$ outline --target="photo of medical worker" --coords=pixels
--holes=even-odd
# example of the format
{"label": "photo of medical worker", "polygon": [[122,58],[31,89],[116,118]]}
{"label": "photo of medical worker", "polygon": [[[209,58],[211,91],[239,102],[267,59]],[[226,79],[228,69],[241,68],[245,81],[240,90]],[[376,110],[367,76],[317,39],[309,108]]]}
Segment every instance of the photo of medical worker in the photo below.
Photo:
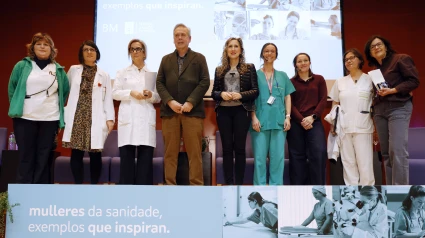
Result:
{"label": "photo of medical worker", "polygon": [[380,186],[333,186],[333,201],[334,213],[333,217],[334,237],[341,237],[339,238],[351,237],[355,238],[360,237],[368,237],[385,238],[389,237],[389,226],[386,199],[384,193],[380,190],[384,188]]}
{"label": "photo of medical worker", "polygon": [[225,40],[232,37],[244,39],[249,39],[249,31],[247,17],[247,11],[215,11],[214,14],[214,33],[217,40]]}
{"label": "photo of medical worker", "polygon": [[255,11],[250,11],[249,13],[251,25],[250,34],[251,34],[249,39],[252,40],[276,40],[279,38],[277,37],[278,31],[278,27],[275,27],[275,19],[278,19],[279,13],[275,12]]}
{"label": "photo of medical worker", "polygon": [[311,0],[311,10],[316,11],[323,11],[336,10],[340,10],[340,0]]}
{"label": "photo of medical worker", "polygon": [[246,0],[217,0],[215,1],[214,10],[217,11],[244,11],[246,6]]}
{"label": "photo of medical worker", "polygon": [[284,186],[278,188],[279,203],[278,204],[280,208],[279,217],[279,238],[288,238],[305,236],[324,237],[333,237],[333,213],[334,215],[333,203],[331,199],[332,195],[332,186]]}
{"label": "photo of medical worker", "polygon": [[309,11],[310,9],[310,0],[247,0],[247,3],[246,8],[252,10],[268,10],[268,9],[284,11]]}
{"label": "photo of medical worker", "polygon": [[415,185],[411,186],[385,186],[385,192],[388,199],[387,203],[388,211],[388,217],[390,224],[390,233],[389,237],[394,238],[417,237],[425,237],[425,213],[424,209],[425,199],[425,187],[420,185]]}
{"label": "photo of medical worker", "polygon": [[279,33],[278,38],[281,40],[307,40],[311,38],[311,33],[310,12],[308,11],[296,12],[298,11],[292,11],[288,12],[283,12],[279,14],[281,18],[278,21],[278,25],[282,25],[283,29]]}
{"label": "photo of medical worker", "polygon": [[312,39],[322,40],[323,39],[329,40],[330,39],[341,40],[342,35],[341,30],[341,21],[340,12],[331,11],[317,12],[311,11],[311,35]]}
{"label": "photo of medical worker", "polygon": [[278,218],[277,187],[259,186],[228,186],[223,188],[223,238],[276,238],[277,236]]}

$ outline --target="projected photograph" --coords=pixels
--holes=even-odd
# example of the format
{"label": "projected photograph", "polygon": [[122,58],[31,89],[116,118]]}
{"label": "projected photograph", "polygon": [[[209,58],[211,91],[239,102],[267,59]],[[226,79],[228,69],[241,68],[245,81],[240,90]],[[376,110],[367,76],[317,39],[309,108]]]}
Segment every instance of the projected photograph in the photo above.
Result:
{"label": "projected photograph", "polygon": [[311,35],[313,39],[322,40],[327,40],[325,39],[334,40],[341,40],[342,36],[341,29],[340,12],[330,11],[317,12],[311,11]]}
{"label": "projected photograph", "polygon": [[321,11],[336,10],[340,10],[340,0],[311,0],[311,10],[316,11]]}
{"label": "projected photograph", "polygon": [[425,187],[420,185],[414,185],[412,186],[387,186],[383,187],[383,192],[385,192],[387,199],[389,230],[390,237],[398,238],[407,237],[425,237],[425,213],[424,209],[425,199]]}
{"label": "projected photograph", "polygon": [[278,220],[277,187],[273,186],[227,186],[222,189],[223,197],[223,238],[276,238],[277,236]]}
{"label": "projected photograph", "polygon": [[275,24],[275,21],[281,19],[279,18],[280,12],[262,11],[250,11],[248,13],[250,17],[251,28],[250,29],[250,34],[249,40],[277,40],[279,31],[278,25]]}
{"label": "projected photograph", "polygon": [[333,206],[333,186],[283,186],[278,188],[279,206],[279,238],[300,237],[306,236],[321,237],[333,237],[333,228],[332,219],[334,211]]}
{"label": "projected photograph", "polygon": [[214,9],[216,11],[244,11],[245,9],[246,4],[246,0],[215,0],[215,4]]}
{"label": "projected photograph", "polygon": [[292,11],[309,11],[310,9],[310,0],[247,0],[247,3],[246,8],[250,10],[269,10]]}
{"label": "projected photograph", "polygon": [[337,237],[342,238],[351,237],[355,238],[362,237],[392,237],[389,228],[392,224],[388,218],[390,213],[387,213],[386,187],[382,186],[285,186],[278,189],[280,211],[285,211],[279,214],[279,238],[288,238],[305,236],[324,237]]}
{"label": "projected photograph", "polygon": [[281,29],[278,35],[278,39],[283,40],[307,40],[311,38],[311,33],[310,12],[301,12],[291,11],[289,12],[281,12],[280,17],[278,20],[280,28]]}
{"label": "projected photograph", "polygon": [[206,59],[211,81],[214,77],[215,68],[219,65],[225,41],[231,37],[239,37],[243,39],[246,61],[255,65],[256,69],[260,69],[262,62],[259,58],[259,53],[263,44],[270,41],[276,44],[281,54],[275,63],[275,67],[292,75],[294,68],[292,62],[294,56],[301,52],[307,52],[312,58],[313,72],[320,74],[327,80],[333,80],[343,77],[342,47],[341,22],[341,14],[339,10],[316,11],[308,10],[311,0],[249,0],[245,1],[235,0],[228,1],[222,0],[191,0],[189,4],[182,0],[120,0],[120,5],[141,6],[145,7],[119,8],[114,9],[104,8],[113,0],[97,0],[95,22],[95,41],[102,53],[102,58],[98,63],[99,67],[105,69],[113,80],[118,70],[132,65],[126,50],[129,41],[135,38],[142,40],[146,43],[149,52],[145,63],[150,70],[157,71],[163,57],[175,51],[175,46],[173,38],[173,30],[176,24],[183,23],[190,29],[191,39],[189,46],[192,50],[203,54]]}
{"label": "projected photograph", "polygon": [[247,39],[249,35],[248,26],[247,14],[245,11],[241,12],[228,11],[224,12],[214,12],[214,32],[216,39],[221,40],[225,40],[232,37],[238,37],[243,39]]}
{"label": "projected photograph", "polygon": [[334,212],[333,218],[334,234],[335,237],[389,237],[389,222],[387,210],[387,202],[384,189],[384,186],[333,186]]}

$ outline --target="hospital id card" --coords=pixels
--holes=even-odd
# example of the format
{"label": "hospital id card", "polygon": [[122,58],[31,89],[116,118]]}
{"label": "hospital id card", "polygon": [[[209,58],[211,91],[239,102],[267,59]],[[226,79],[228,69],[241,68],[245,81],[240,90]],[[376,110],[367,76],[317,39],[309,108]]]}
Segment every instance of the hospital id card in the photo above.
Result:
{"label": "hospital id card", "polygon": [[271,105],[273,104],[276,98],[271,95],[270,95],[269,99],[267,101],[268,104]]}

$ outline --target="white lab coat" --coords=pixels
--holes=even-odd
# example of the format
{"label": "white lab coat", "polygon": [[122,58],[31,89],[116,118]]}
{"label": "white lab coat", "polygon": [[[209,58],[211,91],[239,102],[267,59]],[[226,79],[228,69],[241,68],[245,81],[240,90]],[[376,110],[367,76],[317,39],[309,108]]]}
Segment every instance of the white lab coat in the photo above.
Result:
{"label": "white lab coat", "polygon": [[324,120],[328,122],[333,127],[335,123],[336,113],[336,109],[339,108],[338,116],[337,121],[335,133],[336,131],[337,135],[333,135],[329,132],[327,145],[328,159],[333,159],[337,161],[338,156],[339,158],[340,152],[341,144],[345,134],[342,128],[344,128],[344,113],[339,105],[335,105],[331,110],[330,113],[325,116]]}
{"label": "white lab coat", "polygon": [[333,101],[340,103],[341,108],[344,112],[344,121],[342,129],[345,133],[373,133],[374,129],[373,122],[369,112],[372,104],[373,92],[373,86],[372,81],[369,75],[363,73],[356,83],[353,80],[350,75],[348,75],[335,81],[334,85],[328,95]]}
{"label": "white lab coat", "polygon": [[[106,123],[107,120],[115,121],[115,114],[112,96],[112,88],[109,74],[98,67],[93,83],[92,102],[92,114],[91,137],[91,149],[103,149],[105,141],[108,135],[108,129]],[[69,70],[67,74],[68,76],[70,87],[70,92],[68,102],[65,108],[65,128],[62,141],[66,142],[70,142],[74,120],[75,113],[79,97],[80,87],[82,77],[81,76],[83,69],[83,65],[73,65]]]}
{"label": "white lab coat", "polygon": [[121,101],[118,113],[118,146],[120,147],[126,145],[144,145],[154,147],[156,147],[156,111],[152,103],[160,103],[160,98],[155,87],[151,98],[146,100],[138,100],[129,95],[131,90],[142,91],[146,88],[145,73],[149,71],[146,66],[139,72],[136,66],[133,65],[118,71],[115,77],[112,95],[115,100]]}

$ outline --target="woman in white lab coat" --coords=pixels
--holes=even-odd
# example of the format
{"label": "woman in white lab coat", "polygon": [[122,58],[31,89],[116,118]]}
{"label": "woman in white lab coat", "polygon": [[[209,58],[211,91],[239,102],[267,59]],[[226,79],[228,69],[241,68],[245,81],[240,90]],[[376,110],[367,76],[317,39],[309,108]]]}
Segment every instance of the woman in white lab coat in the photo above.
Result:
{"label": "woman in white lab coat", "polygon": [[[152,172],[153,168],[153,153],[156,146],[156,111],[152,104],[160,102],[160,98],[155,88],[156,77],[147,77],[148,74],[152,75],[146,67],[145,62],[147,52],[146,44],[142,41],[138,39],[134,39],[129,42],[128,49],[128,55],[131,56],[132,61],[131,65],[117,72],[114,82],[113,93],[113,98],[121,102],[118,114],[118,144],[120,152],[120,184],[128,184],[149,185],[153,185],[153,176]],[[135,171],[135,163],[134,158],[137,158],[137,168]]]}
{"label": "woman in white lab coat", "polygon": [[356,219],[357,223],[356,226],[353,226],[351,221],[338,228],[337,233],[335,237],[341,237],[342,234],[349,237],[358,238],[383,238],[388,237],[388,233],[389,225],[388,227],[387,208],[385,199],[383,196],[374,186],[363,186],[360,191],[360,203],[362,207],[359,212],[360,213],[358,219]]}
{"label": "woman in white lab coat", "polygon": [[[333,106],[339,104],[343,120],[340,125],[344,134],[341,139],[341,158],[343,166],[343,173],[345,185],[374,185],[375,179],[373,168],[373,134],[374,128],[372,118],[370,115],[370,108],[372,104],[373,94],[373,85],[370,77],[361,70],[364,63],[361,53],[356,49],[348,49],[344,55],[344,65],[348,75],[335,81],[334,85],[328,96],[333,100]],[[331,133],[335,134],[333,126],[331,126]]]}
{"label": "woman in white lab coat", "polygon": [[93,41],[88,40],[83,42],[79,50],[79,59],[80,65],[71,66],[68,75],[70,86],[70,96],[65,111],[65,128],[63,138],[63,147],[72,149],[71,156],[71,168],[74,178],[76,184],[82,184],[84,179],[83,162],[84,152],[88,152],[90,157],[90,171],[92,184],[97,184],[99,179],[102,165],[101,154],[106,138],[114,125],[115,115],[112,97],[112,92],[110,78],[106,72],[97,67],[96,63],[100,58],[100,53],[98,48]]}

